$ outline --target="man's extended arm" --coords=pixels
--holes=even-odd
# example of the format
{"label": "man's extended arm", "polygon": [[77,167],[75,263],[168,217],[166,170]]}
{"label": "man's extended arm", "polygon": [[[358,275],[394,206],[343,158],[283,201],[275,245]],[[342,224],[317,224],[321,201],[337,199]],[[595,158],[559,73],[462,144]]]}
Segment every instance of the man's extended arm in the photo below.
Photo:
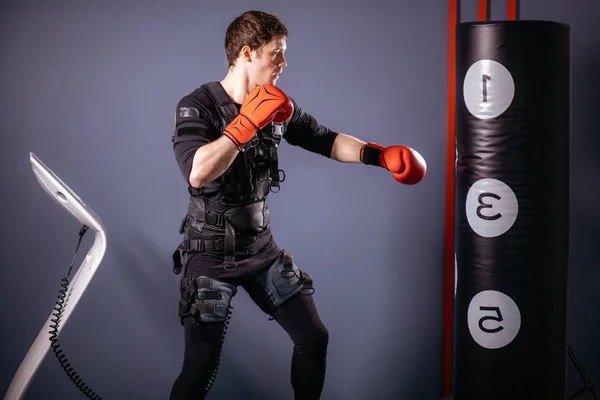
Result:
{"label": "man's extended arm", "polygon": [[330,157],[333,160],[346,163],[360,163],[361,161],[360,156],[362,147],[367,143],[347,134],[339,133],[334,141]]}
{"label": "man's extended arm", "polygon": [[397,145],[385,147],[372,142],[368,143],[346,134],[338,134],[334,142],[330,158],[341,162],[356,163],[360,162],[369,165],[379,166],[388,170],[392,173],[393,178],[397,181],[404,184],[415,184],[421,181],[426,173],[426,163],[423,157],[415,150],[407,146]]}
{"label": "man's extended arm", "polygon": [[421,181],[426,173],[426,163],[423,157],[416,151],[408,146],[396,145],[385,147],[372,142],[367,143],[353,136],[333,131],[322,125],[311,115],[301,110],[301,108],[294,102],[295,111],[284,136],[289,143],[340,162],[351,163],[360,163],[382,167],[391,172],[394,179],[402,184],[415,184]]}

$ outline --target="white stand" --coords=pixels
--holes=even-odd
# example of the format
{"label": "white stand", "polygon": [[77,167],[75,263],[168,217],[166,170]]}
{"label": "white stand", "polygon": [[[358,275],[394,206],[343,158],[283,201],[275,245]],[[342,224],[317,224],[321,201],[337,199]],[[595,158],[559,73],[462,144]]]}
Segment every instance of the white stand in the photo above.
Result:
{"label": "white stand", "polygon": [[[52,171],[34,154],[30,152],[30,162],[35,176],[42,187],[55,201],[61,205],[83,224],[96,232],[94,242],[78,269],[75,275],[69,284],[66,299],[67,303],[61,316],[58,334],[62,330],[101,262],[106,250],[107,240],[105,229],[99,217]],[[41,363],[51,347],[50,336],[50,327],[51,321],[54,317],[51,313],[29,350],[16,373],[5,395],[4,400],[18,400],[22,398]]]}

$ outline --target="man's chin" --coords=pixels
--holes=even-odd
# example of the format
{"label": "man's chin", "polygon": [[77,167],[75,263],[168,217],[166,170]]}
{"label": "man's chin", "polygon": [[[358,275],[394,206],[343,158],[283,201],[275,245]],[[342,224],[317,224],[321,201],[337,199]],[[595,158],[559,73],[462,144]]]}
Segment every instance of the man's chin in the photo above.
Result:
{"label": "man's chin", "polygon": [[279,80],[279,76],[273,76],[268,79],[266,79],[259,84],[257,84],[257,87],[265,84],[269,84],[275,86],[276,86],[277,81]]}

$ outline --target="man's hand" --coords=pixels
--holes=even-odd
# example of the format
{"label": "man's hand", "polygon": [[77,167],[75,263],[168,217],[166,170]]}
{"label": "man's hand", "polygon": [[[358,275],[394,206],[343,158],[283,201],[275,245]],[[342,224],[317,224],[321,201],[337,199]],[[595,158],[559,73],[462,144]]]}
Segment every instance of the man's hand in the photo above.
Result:
{"label": "man's hand", "polygon": [[239,114],[224,130],[224,134],[235,143],[239,149],[255,135],[257,130],[261,129],[269,123],[273,121],[280,123],[288,120],[292,116],[294,109],[291,99],[280,89],[273,85],[265,84],[255,89],[249,93],[242,105]]}
{"label": "man's hand", "polygon": [[399,182],[405,184],[412,185],[421,181],[425,176],[427,167],[424,158],[415,150],[406,146],[396,145],[387,147],[371,142],[366,144],[361,148],[360,157],[361,162],[370,165],[376,165],[391,171],[394,179]]}

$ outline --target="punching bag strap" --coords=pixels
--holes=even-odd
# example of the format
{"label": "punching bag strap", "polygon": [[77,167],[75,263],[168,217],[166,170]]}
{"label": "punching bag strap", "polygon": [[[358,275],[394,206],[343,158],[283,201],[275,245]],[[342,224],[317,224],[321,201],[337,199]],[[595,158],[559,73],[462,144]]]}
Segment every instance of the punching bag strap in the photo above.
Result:
{"label": "punching bag strap", "polygon": [[488,4],[488,0],[479,0],[478,3],[478,21],[486,21],[489,19],[488,8],[489,10]]}
{"label": "punching bag strap", "polygon": [[[489,21],[490,17],[489,12],[489,0],[478,0],[478,21]],[[507,0],[507,20],[518,20],[517,0]]]}
{"label": "punching bag strap", "polygon": [[508,0],[507,15],[507,19],[510,20],[516,20],[518,19],[517,0]]}

